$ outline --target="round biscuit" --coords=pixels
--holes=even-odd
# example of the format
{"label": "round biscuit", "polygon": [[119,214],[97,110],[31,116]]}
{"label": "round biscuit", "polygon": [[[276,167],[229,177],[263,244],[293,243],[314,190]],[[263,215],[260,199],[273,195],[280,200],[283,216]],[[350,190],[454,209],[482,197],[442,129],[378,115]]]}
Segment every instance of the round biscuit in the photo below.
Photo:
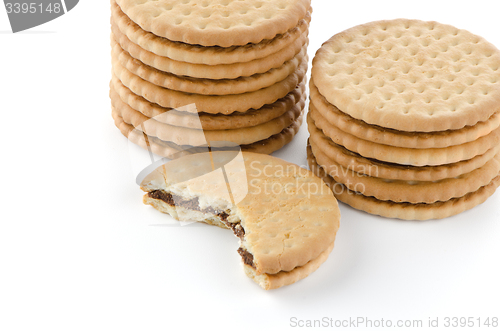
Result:
{"label": "round biscuit", "polygon": [[[296,165],[274,157],[253,153],[242,153],[243,160],[232,163],[226,162],[234,158],[236,153],[212,152],[208,158],[204,155],[192,155],[177,159],[157,168],[157,172],[145,178],[140,186],[147,190],[166,190],[179,183],[179,192],[186,192],[189,196],[204,197],[210,194],[210,201],[231,200],[229,215],[237,215],[245,234],[239,246],[252,254],[255,275],[276,274],[282,271],[288,272],[305,265],[319,256],[330,247],[334,240],[339,227],[340,213],[337,202],[331,191],[322,180],[309,171]],[[214,169],[213,164],[225,164],[224,168],[227,176],[222,182],[216,172],[212,171],[206,176],[201,175],[204,169]],[[226,182],[230,184],[232,194],[234,198],[229,198]],[[153,181],[158,172],[164,180],[159,182]]]}
{"label": "round biscuit", "polygon": [[220,0],[166,0],[116,0],[121,10],[144,30],[173,41],[206,46],[215,46],[228,47],[253,43],[258,43],[266,39],[272,39],[296,26],[306,14],[311,2],[310,0],[277,0],[255,1]]}
{"label": "round biscuit", "polygon": [[195,45],[172,41],[155,35],[142,29],[123,13],[115,1],[111,1],[112,23],[116,24],[120,31],[128,37],[131,41],[149,52],[178,61],[196,64],[204,64],[209,65],[228,64],[242,62],[247,62],[266,57],[279,51],[285,48],[297,40],[308,28],[311,18],[311,8],[304,18],[293,28],[283,34],[279,35],[272,39],[268,39],[256,44],[252,43],[240,46],[224,47],[213,46],[209,47],[199,45]]}
{"label": "round biscuit", "polygon": [[500,50],[482,38],[467,31],[443,24],[416,20],[397,19],[385,21],[378,21],[357,26],[335,35],[321,47],[313,61],[312,76],[319,91],[331,104],[352,117],[370,124],[402,131],[430,132],[461,129],[489,119],[492,115],[500,110]]}

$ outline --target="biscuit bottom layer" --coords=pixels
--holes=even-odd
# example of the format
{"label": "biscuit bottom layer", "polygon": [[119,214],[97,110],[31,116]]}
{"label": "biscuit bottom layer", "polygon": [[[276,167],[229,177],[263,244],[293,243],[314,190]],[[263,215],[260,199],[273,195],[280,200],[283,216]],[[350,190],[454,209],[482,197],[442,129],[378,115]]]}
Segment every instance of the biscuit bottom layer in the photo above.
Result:
{"label": "biscuit bottom layer", "polygon": [[[179,209],[197,212],[209,216],[200,221],[205,223],[233,230],[238,237],[243,241],[245,231],[241,224],[228,221],[229,211],[220,211],[210,207],[203,209],[199,207],[198,198],[189,199],[185,199],[170,193],[160,190],[148,192],[145,196],[145,202],[162,212],[170,214],[172,217],[177,218]],[[302,266],[297,267],[290,271],[279,271],[277,274],[257,273],[253,261],[253,255],[241,246],[237,251],[241,255],[244,265],[244,270],[245,274],[265,290],[269,290],[278,288],[295,283],[300,280],[305,278],[316,270],[327,258],[334,246],[333,241],[319,256]]]}
{"label": "biscuit bottom layer", "polygon": [[[225,227],[233,230],[234,234],[242,241],[244,241],[245,230],[240,223],[229,222],[228,219],[229,215],[227,211],[217,210],[211,207],[201,209],[199,205],[199,199],[196,197],[192,199],[186,199],[161,190],[156,190],[147,193],[148,197],[156,200],[160,200],[172,207],[180,207],[205,214],[216,215]],[[240,255],[245,265],[255,268],[254,259],[253,255],[244,248],[241,247],[237,250]]]}

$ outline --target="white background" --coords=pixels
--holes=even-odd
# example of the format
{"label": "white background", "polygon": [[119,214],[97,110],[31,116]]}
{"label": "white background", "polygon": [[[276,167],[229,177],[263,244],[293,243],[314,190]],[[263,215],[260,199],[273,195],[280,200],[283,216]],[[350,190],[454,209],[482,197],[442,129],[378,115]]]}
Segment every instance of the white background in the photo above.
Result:
{"label": "white background", "polygon": [[[423,319],[426,326],[428,318],[463,317],[500,317],[500,205],[500,192],[472,211],[442,221],[406,222],[375,217],[341,205],[342,218],[335,249],[321,268],[305,280],[281,289],[265,292],[244,275],[236,249],[238,240],[228,231],[204,225],[178,226],[168,217],[141,203],[142,194],[135,183],[126,140],[114,126],[107,94],[110,75],[109,2],[85,0],[62,18],[19,34],[11,34],[4,7],[0,7],[0,63],[2,182],[0,237],[0,330],[284,330],[290,328],[290,318],[307,319],[365,317],[372,319]],[[470,30],[500,47],[499,1],[345,1],[313,0],[314,13],[310,31],[310,57],[332,35],[352,26],[374,20],[404,17],[439,21]],[[302,165],[306,164],[307,129],[304,125],[293,143],[275,155]]]}

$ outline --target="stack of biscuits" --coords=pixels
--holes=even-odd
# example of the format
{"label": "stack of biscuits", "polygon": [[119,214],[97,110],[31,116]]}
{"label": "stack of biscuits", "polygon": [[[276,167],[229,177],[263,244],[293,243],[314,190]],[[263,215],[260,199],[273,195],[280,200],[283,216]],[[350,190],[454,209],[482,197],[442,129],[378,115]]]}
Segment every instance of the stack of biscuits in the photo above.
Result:
{"label": "stack of biscuits", "polygon": [[161,156],[170,157],[181,151],[210,147],[221,149],[238,146],[244,150],[267,154],[272,153],[291,141],[300,128],[305,102],[305,91],[307,64],[308,27],[311,17],[311,0],[269,0],[265,1],[205,0],[111,0],[111,16],[112,78],[110,89],[113,117],[116,125],[129,140]]}
{"label": "stack of biscuits", "polygon": [[467,31],[435,22],[400,19],[374,22],[352,28],[334,36],[322,46],[313,60],[312,77],[310,84],[310,110],[307,121],[310,134],[308,150],[309,166],[329,184],[337,198],[355,208],[374,214],[392,218],[423,220],[445,218],[462,212],[484,202],[500,184],[500,51],[486,40]]}

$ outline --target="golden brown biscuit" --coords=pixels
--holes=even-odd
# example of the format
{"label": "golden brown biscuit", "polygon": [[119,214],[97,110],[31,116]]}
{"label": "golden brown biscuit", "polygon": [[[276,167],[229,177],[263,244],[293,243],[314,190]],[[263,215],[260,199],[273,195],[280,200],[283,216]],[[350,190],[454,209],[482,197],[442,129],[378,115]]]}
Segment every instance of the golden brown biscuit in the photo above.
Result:
{"label": "golden brown biscuit", "polygon": [[[207,218],[209,224],[223,224],[232,229],[240,239],[240,246],[238,250],[247,269],[251,268],[250,276],[264,288],[274,288],[278,285],[285,285],[302,278],[317,268],[325,259],[331,249],[339,226],[340,212],[336,201],[332,193],[322,180],[303,168],[276,158],[254,153],[214,152],[186,156],[172,161],[159,167],[143,180],[141,187],[146,193],[144,201],[180,220],[199,221],[204,223]],[[282,279],[280,283],[271,281],[277,285],[268,284],[273,275]],[[279,272],[287,272],[289,276],[279,276]],[[260,278],[263,274],[267,281]]]}
{"label": "golden brown biscuit", "polygon": [[272,39],[296,26],[301,19],[305,16],[311,4],[311,0],[282,0],[250,1],[216,0],[208,2],[203,0],[172,0],[168,1],[140,0],[116,0],[121,10],[144,30],[173,41],[206,46],[218,46],[227,47],[252,43],[258,43],[266,39]]}
{"label": "golden brown biscuit", "polygon": [[111,1],[112,22],[116,24],[120,31],[130,39],[134,43],[146,50],[155,54],[181,62],[204,64],[210,65],[227,64],[242,62],[247,62],[266,57],[279,51],[285,48],[297,40],[308,28],[311,18],[311,8],[308,9],[308,13],[296,26],[284,33],[279,35],[272,39],[266,39],[259,43],[251,43],[240,46],[220,47],[217,46],[209,47],[172,41],[158,36],[142,29],[123,13],[114,0]]}
{"label": "golden brown biscuit", "polygon": [[446,24],[403,19],[379,21],[357,26],[337,34],[324,44],[317,53],[313,62],[312,76],[319,91],[328,101],[350,116],[370,124],[402,131],[430,132],[461,129],[487,120],[494,114],[500,111],[500,51],[481,37]]}

